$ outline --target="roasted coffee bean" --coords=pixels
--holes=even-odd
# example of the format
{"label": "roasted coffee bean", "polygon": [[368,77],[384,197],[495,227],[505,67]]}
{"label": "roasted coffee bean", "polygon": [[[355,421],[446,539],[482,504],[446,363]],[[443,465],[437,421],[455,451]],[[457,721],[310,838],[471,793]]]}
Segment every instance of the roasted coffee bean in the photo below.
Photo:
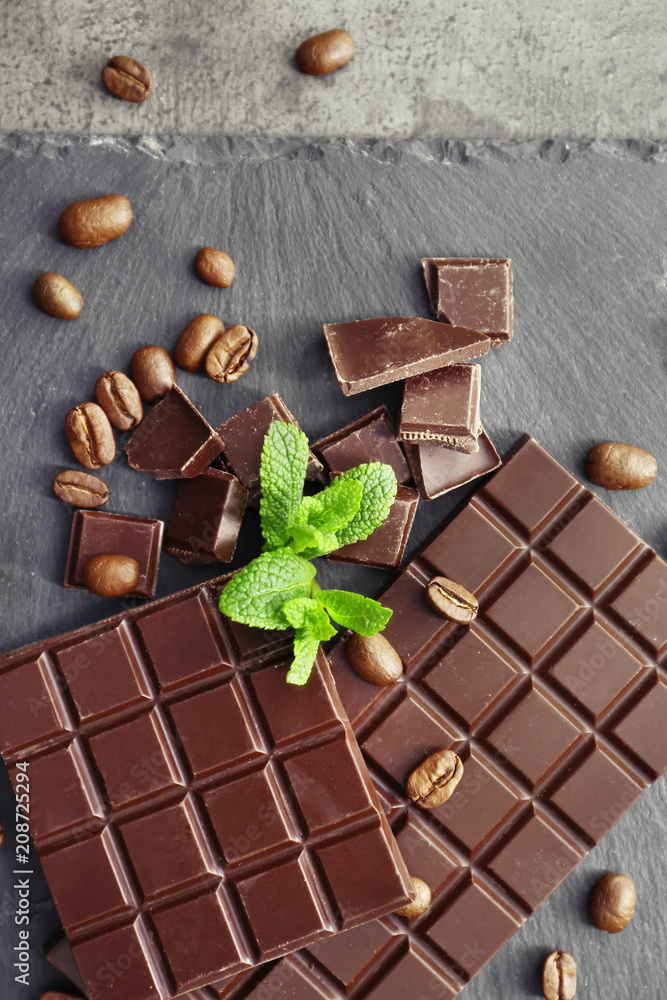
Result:
{"label": "roasted coffee bean", "polygon": [[434,610],[443,617],[451,621],[464,624],[470,623],[476,618],[478,611],[478,603],[476,598],[461,585],[444,577],[434,577],[429,582],[426,589],[426,596],[429,603]]}
{"label": "roasted coffee bean", "polygon": [[415,898],[412,902],[401,908],[395,911],[396,915],[409,919],[415,918],[427,910],[431,902],[431,892],[429,886],[422,880],[411,875],[411,878],[415,892]]}
{"label": "roasted coffee bean", "polygon": [[207,374],[213,379],[222,383],[235,382],[249,367],[256,355],[258,346],[257,334],[249,328],[241,325],[234,325],[221,334],[207,353],[205,364]]}
{"label": "roasted coffee bean", "polygon": [[310,37],[300,44],[295,55],[297,66],[304,73],[317,76],[328,74],[338,69],[347,63],[353,56],[355,49],[354,41],[346,30],[335,29]]}
{"label": "roasted coffee bean", "polygon": [[233,260],[224,252],[211,247],[206,247],[199,250],[195,259],[195,269],[201,280],[214,287],[227,288],[233,283],[235,276],[235,266]]}
{"label": "roasted coffee bean", "polygon": [[102,80],[109,91],[116,97],[134,103],[141,103],[149,97],[153,89],[153,79],[149,70],[141,63],[127,56],[113,56],[102,70]]}
{"label": "roasted coffee bean", "polygon": [[3,846],[5,838],[4,829],[1,823],[0,826],[0,848]]}
{"label": "roasted coffee bean", "polygon": [[606,489],[615,490],[630,490],[644,487],[653,482],[657,473],[657,460],[651,453],[639,447],[615,442],[603,442],[593,446],[588,453],[586,467],[587,476],[596,484]]}
{"label": "roasted coffee bean", "polygon": [[138,562],[130,557],[116,554],[106,554],[94,557],[86,565],[84,569],[84,582],[87,589],[98,596],[109,597],[115,597],[127,595],[134,591],[139,583],[140,573]]}
{"label": "roasted coffee bean", "polygon": [[47,314],[58,319],[72,320],[78,317],[84,305],[83,298],[74,286],[64,277],[56,273],[46,272],[38,276],[33,284],[32,295],[35,304]]}
{"label": "roasted coffee bean", "polygon": [[55,477],[53,484],[53,490],[57,498],[79,508],[94,509],[103,505],[109,500],[109,488],[103,481],[92,475],[75,470],[64,470]]}
{"label": "roasted coffee bean", "polygon": [[543,966],[542,985],[544,997],[548,1000],[573,1000],[576,992],[577,978],[576,964],[573,958],[569,953],[561,951],[555,951],[547,956]]}
{"label": "roasted coffee bean", "polygon": [[403,664],[396,650],[381,633],[371,636],[363,636],[355,633],[346,642],[345,649],[348,661],[359,677],[368,682],[380,686],[386,686],[401,678],[403,671]]}
{"label": "roasted coffee bean", "polygon": [[157,345],[150,345],[139,349],[133,354],[130,364],[130,371],[132,380],[136,386],[141,397],[146,402],[152,402],[165,396],[171,387],[176,384],[176,375],[174,365],[167,351]]}
{"label": "roasted coffee bean", "polygon": [[132,208],[127,198],[117,193],[74,203],[64,210],[59,219],[59,233],[63,242],[76,248],[82,249],[100,246],[121,236],[128,228],[133,218]]}
{"label": "roasted coffee bean", "polygon": [[223,322],[216,316],[209,314],[200,314],[192,319],[180,335],[174,351],[174,357],[177,364],[189,372],[195,372],[201,370],[204,366],[207,354],[216,340],[225,330]]}
{"label": "roasted coffee bean", "polygon": [[450,750],[440,750],[432,754],[417,768],[410,775],[406,784],[407,794],[416,804],[423,808],[429,809],[437,807],[449,799],[461,779],[463,772],[463,764],[459,757]]}
{"label": "roasted coffee bean", "polygon": [[110,423],[104,411],[95,403],[86,402],[71,409],[66,416],[65,429],[75,458],[88,469],[96,469],[113,461],[116,450],[114,434]]}
{"label": "roasted coffee bean", "polygon": [[120,430],[127,430],[137,426],[143,418],[143,407],[139,393],[135,385],[127,376],[120,372],[112,370],[100,376],[97,380],[95,387],[96,399],[108,417],[111,424]]}
{"label": "roasted coffee bean", "polygon": [[592,894],[589,907],[591,920],[597,928],[611,934],[620,932],[628,926],[634,914],[636,905],[636,890],[633,881],[626,875],[611,872],[605,874],[598,882]]}

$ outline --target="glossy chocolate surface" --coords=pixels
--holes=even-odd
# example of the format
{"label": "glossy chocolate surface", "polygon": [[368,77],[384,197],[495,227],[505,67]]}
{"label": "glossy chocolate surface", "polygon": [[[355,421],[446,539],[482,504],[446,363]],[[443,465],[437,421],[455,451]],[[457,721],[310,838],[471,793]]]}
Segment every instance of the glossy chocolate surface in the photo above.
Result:
{"label": "glossy chocolate surface", "polygon": [[416,317],[389,317],[342,323],[325,324],[323,330],[337,379],[345,395],[351,395],[487,354],[492,343],[485,334],[465,328]]}
{"label": "glossy chocolate surface", "polygon": [[487,334],[492,340],[494,346],[512,339],[514,310],[512,262],[507,259],[471,258],[428,258],[421,260],[432,309],[438,319],[452,324],[466,326]]}
{"label": "glossy chocolate surface", "polygon": [[[309,683],[300,689],[285,683],[286,668],[292,657],[290,635],[262,633],[263,649],[254,649],[246,628],[230,624],[216,612],[219,588],[214,582],[126,612],[99,624],[25,648],[0,658],[0,748],[15,784],[18,762],[28,762],[31,793],[30,831],[88,994],[128,1000],[167,999],[391,911],[409,900],[412,886],[375,794],[322,652]],[[131,975],[108,976],[108,968],[121,954],[131,957]]]}
{"label": "glossy chocolate surface", "polygon": [[171,479],[192,478],[202,473],[220,453],[223,444],[220,438],[186,396],[177,386],[173,386],[159,403],[148,412],[125,448],[129,464],[132,468],[149,473],[157,479]]}
{"label": "glossy chocolate surface", "polygon": [[159,520],[116,514],[105,511],[77,510],[74,514],[65,574],[64,586],[85,589],[84,572],[87,563],[94,557],[105,554],[129,556],[139,564],[140,577],[136,588],[128,597],[154,598],[156,590],[164,523]]}
{"label": "glossy chocolate surface", "polygon": [[192,480],[183,480],[179,485],[165,536],[165,549],[185,564],[217,562],[229,562],[233,557],[248,497],[248,493],[235,476],[216,469],[210,468]]}
{"label": "glossy chocolate surface", "polygon": [[365,539],[342,547],[328,556],[331,561],[352,563],[386,569],[399,568],[407,544],[419,501],[419,493],[410,487],[399,486],[395,501],[384,523]]}
{"label": "glossy chocolate surface", "polygon": [[423,499],[427,500],[437,498],[498,468],[501,464],[501,460],[488,436],[482,428],[477,440],[478,450],[473,453],[465,453],[437,443],[423,442],[415,443],[405,442],[405,453],[418,489]]}
{"label": "glossy chocolate surface", "polygon": [[311,448],[324,464],[330,476],[346,471],[360,464],[377,461],[390,465],[395,472],[399,486],[411,481],[412,475],[400,443],[397,441],[394,423],[386,406],[383,405],[368,413],[363,415],[346,426],[314,443]]}
{"label": "glossy chocolate surface", "polygon": [[479,409],[481,380],[481,365],[453,365],[441,370],[424,374],[408,379],[405,384],[398,437],[404,441],[427,441],[444,444],[456,450],[471,453],[478,451],[478,439],[481,429]]}

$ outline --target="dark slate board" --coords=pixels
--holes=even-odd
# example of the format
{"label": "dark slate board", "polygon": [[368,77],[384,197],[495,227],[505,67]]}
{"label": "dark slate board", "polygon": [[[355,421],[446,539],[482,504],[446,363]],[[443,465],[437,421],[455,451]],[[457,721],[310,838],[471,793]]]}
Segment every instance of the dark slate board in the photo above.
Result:
{"label": "dark slate board", "polygon": [[[56,471],[74,466],[63,430],[64,413],[74,404],[91,398],[96,375],[110,368],[126,369],[135,348],[151,341],[171,349],[187,320],[203,310],[255,327],[261,340],[257,362],[237,384],[221,387],[202,375],[179,374],[180,384],[214,425],[272,391],[279,391],[312,440],[384,401],[396,412],[400,402],[399,385],[345,399],[337,386],[322,337],[321,322],[394,314],[429,314],[419,263],[423,255],[510,256],[515,268],[516,340],[483,360],[483,421],[500,450],[527,430],[579,476],[590,443],[608,438],[639,443],[667,461],[664,422],[667,315],[667,173],[665,147],[649,144],[477,144],[426,142],[70,139],[11,135],[0,140],[1,226],[2,452],[0,546],[0,652],[114,614],[121,604],[61,587],[72,512],[53,497],[50,486]],[[667,784],[660,781],[464,992],[467,1000],[539,995],[539,971],[544,954],[556,947],[572,951],[580,965],[580,993],[593,1000],[625,995],[659,996],[664,976]],[[41,958],[42,946],[59,924],[39,870],[32,879],[31,986],[15,985],[14,974],[13,797],[4,769],[0,781],[0,816],[8,835],[0,860],[0,996],[33,999],[44,989],[66,986]],[[55,231],[59,213],[71,201],[117,191],[131,198],[136,219],[123,239],[90,252],[62,246]],[[638,916],[622,935],[610,938],[594,930],[586,918],[587,896],[599,873],[608,869],[630,873],[639,887]],[[118,459],[102,473],[112,490],[112,511],[168,518],[175,487],[131,471],[124,458],[120,434]],[[661,477],[646,491],[602,498],[664,556],[667,552],[666,506]],[[43,315],[30,302],[33,277],[45,269],[64,273],[87,302],[79,320],[64,324]],[[237,263],[238,279],[226,292],[199,283],[191,266],[196,249],[209,243],[227,250]],[[322,582],[374,592],[386,577],[378,571],[323,565]],[[164,554],[158,597],[213,575],[211,568],[188,568]],[[410,543],[413,550],[463,495],[463,490],[420,507]],[[257,539],[251,526],[236,565],[255,554]]]}

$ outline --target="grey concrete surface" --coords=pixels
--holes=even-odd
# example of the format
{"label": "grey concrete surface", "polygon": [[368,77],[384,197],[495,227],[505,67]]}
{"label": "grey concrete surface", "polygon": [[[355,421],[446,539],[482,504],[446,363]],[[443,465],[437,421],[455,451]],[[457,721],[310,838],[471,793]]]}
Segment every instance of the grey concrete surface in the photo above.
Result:
{"label": "grey concrete surface", "polygon": [[[664,430],[667,311],[667,146],[651,144],[499,144],[361,141],[97,140],[13,136],[0,139],[0,303],[1,398],[0,447],[0,653],[115,613],[122,603],[62,588],[72,511],[53,497],[50,484],[57,470],[75,467],[64,433],[63,419],[70,406],[90,398],[97,375],[113,366],[125,371],[136,347],[151,341],[171,349],[190,316],[205,311],[254,326],[261,340],[257,360],[239,382],[222,387],[202,374],[178,373],[181,386],[214,425],[270,392],[279,391],[312,440],[383,402],[398,412],[400,384],[345,398],[336,383],[322,337],[321,322],[393,314],[429,314],[419,261],[423,255],[511,256],[515,267],[516,339],[483,359],[482,420],[500,451],[528,430],[576,475],[592,441],[610,438],[639,443],[656,453],[661,471],[651,488],[628,494],[596,493],[665,557],[667,553],[666,440]],[[542,959],[554,947],[572,951],[579,964],[582,998],[664,997],[667,781],[655,785],[463,992],[465,1000],[536,998]],[[14,799],[4,767],[0,766],[0,817],[8,836],[0,857],[0,997],[4,1000],[36,1000],[44,989],[66,985],[46,964],[41,948],[59,924],[38,866],[32,885],[31,986],[14,984]],[[133,204],[136,219],[122,239],[93,251],[78,251],[60,244],[55,227],[60,211],[73,200],[111,191],[125,192]],[[595,931],[585,915],[588,895],[599,874],[608,869],[630,873],[638,885],[639,910],[628,930],[612,938]],[[130,469],[119,446],[118,459],[100,473],[111,487],[111,511],[168,518],[176,483],[157,482]],[[29,297],[35,274],[47,269],[62,272],[82,291],[86,307],[74,323],[61,323],[37,311]],[[197,248],[210,243],[231,252],[239,276],[229,290],[215,290],[198,281],[191,264]],[[355,588],[372,595],[387,576],[374,570],[329,563],[318,570],[324,585]],[[158,596],[171,593],[215,574],[212,567],[186,567],[163,553]],[[410,541],[411,553],[465,494],[465,489],[420,506]],[[235,566],[257,553],[257,536],[246,527]]]}
{"label": "grey concrete surface", "polygon": [[[141,134],[388,137],[524,139],[529,138],[666,138],[667,132],[667,8],[663,0],[377,0],[228,0],[214,3],[203,0],[113,0],[0,0],[0,131],[49,131],[97,134]],[[357,54],[347,67],[327,78],[304,77],[294,66],[293,53],[301,39],[331,27],[346,27],[357,41]],[[112,54],[131,54],[151,67],[156,80],[155,94],[143,105],[131,106],[108,95],[100,81],[100,69]]]}

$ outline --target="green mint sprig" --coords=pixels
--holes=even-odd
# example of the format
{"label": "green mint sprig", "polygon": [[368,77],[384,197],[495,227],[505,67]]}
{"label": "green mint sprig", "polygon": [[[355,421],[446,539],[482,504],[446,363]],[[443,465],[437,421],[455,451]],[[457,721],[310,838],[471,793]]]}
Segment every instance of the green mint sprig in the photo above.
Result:
{"label": "green mint sprig", "polygon": [[321,590],[315,580],[315,569],[310,560],[367,537],[384,522],[395,500],[398,485],[391,466],[377,462],[361,465],[337,477],[330,485],[315,496],[303,497],[308,459],[308,443],[305,434],[290,424],[273,420],[265,436],[260,469],[262,497],[260,504],[261,527],[265,542],[262,554],[233,576],[221,593],[219,605],[221,612],[235,621],[266,629],[294,629],[294,659],[287,676],[288,683],[303,685],[310,676],[320,642],[330,638],[337,632],[332,622],[366,636],[375,634],[385,627],[392,613],[376,601],[354,593],[338,590]]}

